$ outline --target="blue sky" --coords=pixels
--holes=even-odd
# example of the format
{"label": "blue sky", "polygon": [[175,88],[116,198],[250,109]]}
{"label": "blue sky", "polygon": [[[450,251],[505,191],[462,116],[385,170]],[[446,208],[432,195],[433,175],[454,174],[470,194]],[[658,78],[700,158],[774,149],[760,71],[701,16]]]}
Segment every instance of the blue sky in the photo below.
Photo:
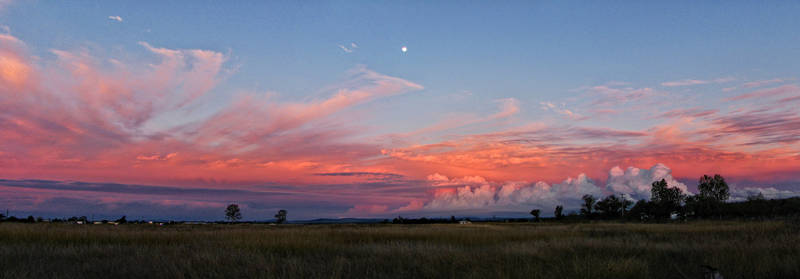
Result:
{"label": "blue sky", "polygon": [[[284,2],[241,1],[230,5],[218,5],[213,2],[69,2],[26,1],[9,4],[2,18],[3,24],[12,27],[15,35],[43,50],[50,48],[71,49],[89,43],[141,52],[136,42],[146,41],[155,46],[178,48],[200,48],[232,53],[232,63],[240,63],[239,74],[229,81],[231,87],[283,92],[302,96],[333,82],[346,70],[360,63],[379,71],[416,81],[441,94],[463,90],[476,91],[487,97],[550,98],[567,94],[569,89],[621,79],[634,82],[650,83],[687,78],[730,76],[761,78],[793,74],[793,63],[800,52],[797,11],[800,4],[789,1],[766,3],[728,1],[724,2],[671,1],[659,4],[624,1],[599,3],[571,2],[554,3],[525,1],[501,4],[448,2],[410,3],[399,1],[369,3],[348,1],[307,4]],[[352,43],[361,46],[355,53],[345,54],[336,46]],[[125,19],[120,23],[106,19],[112,14]],[[405,44],[412,50],[403,56],[398,50]]]}

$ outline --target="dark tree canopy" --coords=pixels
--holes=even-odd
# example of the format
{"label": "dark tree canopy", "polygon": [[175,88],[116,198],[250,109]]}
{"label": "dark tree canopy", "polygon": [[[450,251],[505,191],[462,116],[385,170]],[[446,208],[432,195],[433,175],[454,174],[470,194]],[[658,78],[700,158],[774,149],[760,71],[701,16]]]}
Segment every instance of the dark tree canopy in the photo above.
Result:
{"label": "dark tree canopy", "polygon": [[718,174],[716,174],[712,177],[704,175],[700,178],[698,184],[699,196],[702,198],[718,202],[724,202],[730,197],[729,188],[723,177]]}
{"label": "dark tree canopy", "polygon": [[582,205],[580,210],[581,214],[588,217],[589,216],[593,213],[592,209],[593,210],[596,199],[594,196],[588,194],[581,197],[584,202]]}
{"label": "dark tree canopy", "polygon": [[534,218],[535,221],[539,221],[540,214],[541,210],[539,209],[532,209],[530,213]]}
{"label": "dark tree canopy", "polygon": [[561,205],[559,205],[555,207],[554,215],[556,219],[562,219],[563,217],[563,206]]}
{"label": "dark tree canopy", "polygon": [[632,203],[624,198],[619,198],[615,195],[610,195],[605,198],[597,202],[594,207],[598,214],[605,218],[614,218],[623,216]]}
{"label": "dark tree canopy", "polygon": [[653,182],[651,190],[651,201],[653,205],[651,209],[656,218],[669,218],[671,214],[681,209],[682,204],[686,198],[680,189],[675,187],[669,188],[666,181],[663,178],[662,180]]}
{"label": "dark tree canopy", "polygon": [[225,211],[226,219],[232,222],[235,222],[241,219],[242,219],[242,217],[240,209],[238,205],[239,204],[230,204],[226,209]]}
{"label": "dark tree canopy", "polygon": [[685,197],[681,190],[675,187],[669,188],[664,178],[660,181],[653,182],[651,190],[651,201],[655,203],[669,203],[681,205],[680,204]]}
{"label": "dark tree canopy", "polygon": [[274,217],[276,218],[276,222],[279,224],[285,223],[286,221],[288,212],[286,210],[282,209],[278,211],[278,212]]}
{"label": "dark tree canopy", "polygon": [[649,202],[643,199],[637,201],[631,209],[628,214],[628,218],[643,220],[643,221],[649,219],[652,214],[650,214],[652,203]]}

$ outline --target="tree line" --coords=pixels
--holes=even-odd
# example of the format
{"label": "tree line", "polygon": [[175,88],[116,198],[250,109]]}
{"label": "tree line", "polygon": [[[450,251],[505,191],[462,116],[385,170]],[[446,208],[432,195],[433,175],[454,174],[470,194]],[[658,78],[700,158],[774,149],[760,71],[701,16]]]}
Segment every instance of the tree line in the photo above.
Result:
{"label": "tree line", "polygon": [[[557,205],[553,211],[555,220],[595,219],[606,220],[622,219],[643,221],[677,219],[734,218],[749,217],[768,218],[782,216],[797,216],[800,212],[800,197],[780,199],[766,199],[761,193],[748,197],[746,201],[728,202],[731,193],[728,184],[720,174],[712,176],[704,175],[698,180],[698,194],[690,195],[675,187],[669,188],[665,179],[651,183],[651,200],[641,199],[635,202],[625,197],[612,194],[600,199],[590,195],[584,195],[578,212],[572,212],[565,215],[563,205]],[[452,215],[450,219],[442,218],[426,218],[412,219],[399,216],[390,221],[386,219],[382,223],[411,224],[456,223],[470,219],[457,219]],[[230,223],[242,220],[242,213],[238,204],[230,204],[225,209],[225,219]],[[0,221],[29,223],[44,222],[43,218],[30,216],[22,218],[0,214]],[[85,216],[48,220],[54,222],[88,223],[90,220]],[[288,210],[281,209],[274,216],[277,224],[287,223]],[[529,212],[535,222],[541,221],[541,209],[537,208]],[[99,222],[118,224],[131,223],[124,216],[114,221],[103,220]],[[503,221],[511,222],[532,221],[524,218],[507,219]],[[132,223],[144,223],[147,221],[132,221]]]}
{"label": "tree line", "polygon": [[[563,206],[557,205],[554,211],[554,219],[559,220],[566,218],[601,219],[609,220],[622,219],[645,221],[655,220],[754,217],[766,218],[779,216],[796,215],[800,212],[800,197],[767,200],[761,193],[748,197],[746,201],[728,202],[730,195],[730,189],[724,178],[718,174],[713,176],[703,175],[698,182],[698,194],[692,195],[683,192],[678,188],[670,188],[664,179],[652,183],[650,201],[642,199],[634,202],[622,196],[609,195],[599,200],[591,195],[583,195],[579,213],[568,216],[563,215]],[[530,213],[535,221],[539,219],[540,209],[534,209]]]}

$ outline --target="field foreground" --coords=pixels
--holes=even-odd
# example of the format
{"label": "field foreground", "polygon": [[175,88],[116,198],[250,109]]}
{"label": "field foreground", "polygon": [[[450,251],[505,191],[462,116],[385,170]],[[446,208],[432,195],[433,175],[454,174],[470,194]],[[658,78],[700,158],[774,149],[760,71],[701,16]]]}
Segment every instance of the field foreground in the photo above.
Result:
{"label": "field foreground", "polygon": [[702,278],[702,265],[709,265],[719,269],[724,278],[800,278],[800,224],[788,221],[765,221],[761,222],[695,222],[675,224],[628,224],[606,223],[562,224],[513,224],[359,225],[175,225],[162,227],[150,225],[118,225],[26,224],[0,223],[0,278],[256,278],[260,277],[299,278],[494,278],[498,277],[527,278]]}

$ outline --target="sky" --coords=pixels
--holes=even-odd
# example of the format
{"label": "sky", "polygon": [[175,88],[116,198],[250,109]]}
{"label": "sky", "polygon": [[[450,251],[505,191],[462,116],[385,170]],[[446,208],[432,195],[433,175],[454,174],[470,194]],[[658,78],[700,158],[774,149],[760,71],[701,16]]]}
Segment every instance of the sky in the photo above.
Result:
{"label": "sky", "polygon": [[19,216],[119,218],[138,219],[222,220],[227,204],[240,204],[244,220],[268,220],[281,208],[289,211],[289,219],[481,216],[523,216],[536,207],[547,217],[558,204],[575,211],[582,195],[623,195],[630,199],[649,199],[651,182],[662,179],[690,194],[696,192],[700,175],[722,174],[728,181],[734,201],[758,193],[772,199],[800,195],[800,27],[800,3],[791,1],[672,1],[652,4],[639,1],[517,1],[497,2],[318,1],[301,4],[293,1],[88,1],[0,0],[0,206]]}

